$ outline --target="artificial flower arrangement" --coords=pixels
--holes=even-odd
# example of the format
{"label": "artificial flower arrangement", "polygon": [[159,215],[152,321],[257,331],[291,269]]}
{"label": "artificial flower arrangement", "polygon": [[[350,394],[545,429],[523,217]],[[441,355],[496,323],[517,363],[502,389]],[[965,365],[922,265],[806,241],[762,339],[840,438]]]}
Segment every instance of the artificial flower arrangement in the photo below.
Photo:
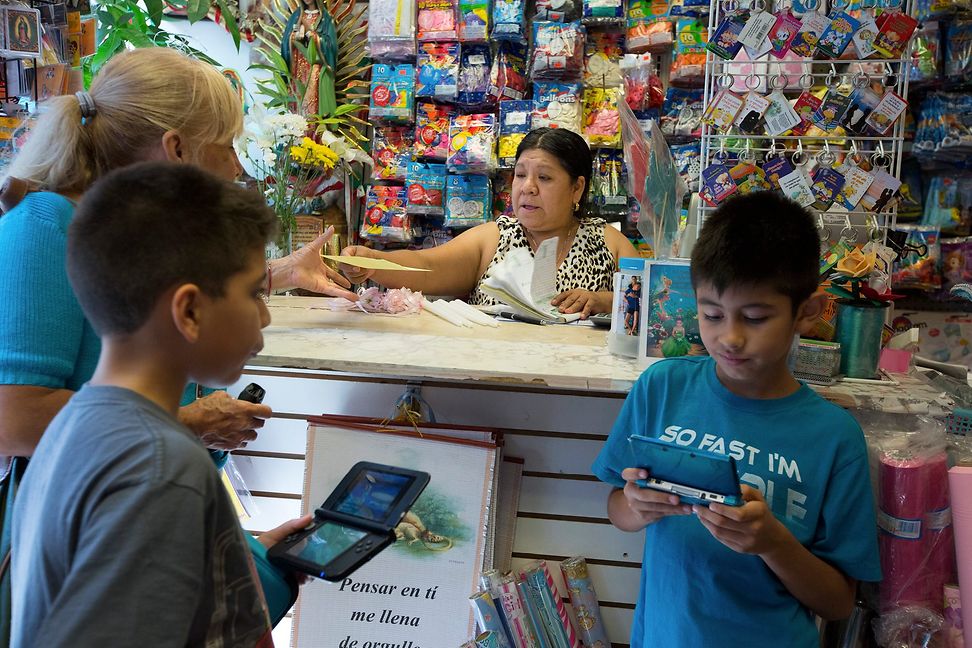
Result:
{"label": "artificial flower arrangement", "polygon": [[344,168],[347,163],[355,161],[370,163],[370,157],[361,149],[348,143],[343,137],[327,131],[315,132],[304,117],[293,113],[270,114],[254,108],[248,116],[246,130],[238,145],[259,188],[281,221],[281,240],[286,241],[295,228],[297,215],[310,211],[312,203],[329,191],[343,187],[334,173],[335,169]]}
{"label": "artificial flower arrangement", "polygon": [[855,304],[867,304],[878,306],[902,297],[891,292],[891,273],[896,254],[893,249],[877,241],[870,241],[862,247],[852,246],[842,240],[832,247],[823,261],[824,274],[832,270],[828,278],[830,283],[827,292]]}

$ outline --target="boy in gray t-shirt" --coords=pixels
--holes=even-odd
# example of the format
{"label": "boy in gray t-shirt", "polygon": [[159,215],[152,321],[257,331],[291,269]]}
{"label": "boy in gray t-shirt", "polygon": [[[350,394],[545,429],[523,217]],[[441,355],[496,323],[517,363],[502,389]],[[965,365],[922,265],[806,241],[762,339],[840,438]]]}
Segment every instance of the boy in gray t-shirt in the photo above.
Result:
{"label": "boy in gray t-shirt", "polygon": [[[147,162],[109,174],[84,195],[68,233],[68,274],[82,308],[102,339],[102,352],[94,376],[57,415],[38,445],[15,505],[12,548],[13,646],[272,646],[267,610],[242,531],[210,457],[197,438],[175,419],[180,397],[188,380],[213,386],[237,381],[245,362],[262,348],[262,329],[271,321],[263,297],[267,278],[263,251],[277,221],[261,197],[189,166]],[[307,523],[306,517],[281,530],[280,538]]]}

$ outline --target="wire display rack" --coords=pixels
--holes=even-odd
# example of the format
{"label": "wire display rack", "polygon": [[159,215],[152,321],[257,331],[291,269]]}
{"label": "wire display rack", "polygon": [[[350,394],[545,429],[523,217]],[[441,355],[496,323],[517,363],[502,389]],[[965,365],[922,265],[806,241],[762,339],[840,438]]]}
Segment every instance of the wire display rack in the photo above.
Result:
{"label": "wire display rack", "polygon": [[[904,48],[903,58],[784,59],[779,61],[768,54],[754,60],[724,60],[710,51],[706,52],[703,104],[707,108],[724,88],[742,95],[752,90],[764,94],[778,90],[791,100],[805,91],[822,87],[848,94],[856,88],[868,87],[894,91],[899,97],[906,98],[908,94],[911,43]],[[701,170],[723,157],[734,153],[748,160],[761,162],[775,155],[797,156],[808,171],[816,164],[831,164],[845,155],[858,164],[866,160],[875,168],[881,168],[900,180],[904,142],[905,118],[902,114],[885,136],[830,133],[823,135],[755,135],[742,133],[735,127],[725,133],[703,122],[701,133]],[[878,238],[896,225],[897,206],[877,213],[859,209],[850,211],[832,207],[825,211],[809,208],[818,215],[818,224],[822,231],[840,227],[841,235],[863,241],[863,237]],[[741,4],[736,0],[711,0],[708,32],[711,38],[728,13],[737,10]],[[872,17],[877,9],[889,10],[900,8],[911,15],[914,1],[886,0],[869,0],[856,6],[865,17]],[[749,0],[752,9],[776,12],[791,9],[793,0]],[[697,227],[701,228],[706,215],[715,208],[699,200]],[[819,10],[817,4],[826,0],[806,0],[802,3],[808,11]],[[848,0],[834,0],[834,10],[848,9]]]}

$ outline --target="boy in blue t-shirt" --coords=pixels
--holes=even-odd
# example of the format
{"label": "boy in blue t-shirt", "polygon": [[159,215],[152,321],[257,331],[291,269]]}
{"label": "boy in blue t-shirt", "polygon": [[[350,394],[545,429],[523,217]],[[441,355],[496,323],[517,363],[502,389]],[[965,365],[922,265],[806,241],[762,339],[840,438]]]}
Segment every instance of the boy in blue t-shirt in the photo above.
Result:
{"label": "boy in blue t-shirt", "polygon": [[[848,616],[853,608],[857,580],[880,580],[876,525],[864,439],[860,427],[847,412],[823,399],[793,377],[786,362],[795,335],[808,329],[821,313],[826,297],[815,293],[818,286],[819,242],[813,217],[794,202],[767,192],[732,198],[707,218],[692,255],[692,279],[698,304],[700,335],[711,357],[669,359],[652,364],[635,383],[592,470],[600,479],[617,487],[608,498],[608,517],[617,528],[631,532],[646,530],[641,585],[632,629],[631,648],[663,646],[817,648],[819,641],[814,615],[833,620]],[[634,481],[648,477],[629,447],[628,436],[637,433],[681,446],[734,456],[745,502],[741,507],[685,505],[676,496],[638,487]]]}

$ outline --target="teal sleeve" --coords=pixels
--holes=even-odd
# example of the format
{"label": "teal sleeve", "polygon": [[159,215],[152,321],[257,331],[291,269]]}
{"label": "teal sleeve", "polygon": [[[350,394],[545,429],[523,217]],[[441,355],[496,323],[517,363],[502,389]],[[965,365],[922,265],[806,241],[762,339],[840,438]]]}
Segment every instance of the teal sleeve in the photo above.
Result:
{"label": "teal sleeve", "polygon": [[272,625],[276,626],[287,613],[296,601],[298,590],[296,581],[291,573],[272,564],[267,557],[267,549],[254,537],[250,534],[246,533],[247,538],[266,601]]}
{"label": "teal sleeve", "polygon": [[638,379],[626,398],[609,436],[592,466],[592,473],[602,481],[618,488],[624,488],[625,482],[620,473],[626,468],[638,466],[630,449],[628,438],[633,433],[645,434],[647,413],[646,409],[649,403],[648,394],[648,371]]}

